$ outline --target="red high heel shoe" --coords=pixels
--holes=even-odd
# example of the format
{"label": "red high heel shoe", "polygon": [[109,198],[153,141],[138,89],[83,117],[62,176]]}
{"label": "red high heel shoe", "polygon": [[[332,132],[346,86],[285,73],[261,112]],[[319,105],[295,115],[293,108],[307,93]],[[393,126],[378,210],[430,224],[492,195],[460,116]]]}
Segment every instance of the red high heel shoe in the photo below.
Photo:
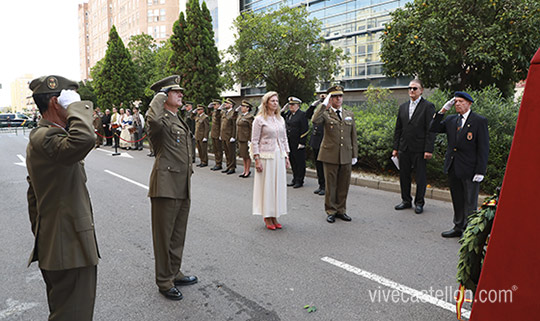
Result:
{"label": "red high heel shoe", "polygon": [[276,222],[275,225],[274,223],[275,228],[280,229],[282,229],[282,224]]}
{"label": "red high heel shoe", "polygon": [[264,220],[265,224],[267,229],[274,230],[276,229],[276,226],[273,224],[269,224],[266,220],[265,218]]}

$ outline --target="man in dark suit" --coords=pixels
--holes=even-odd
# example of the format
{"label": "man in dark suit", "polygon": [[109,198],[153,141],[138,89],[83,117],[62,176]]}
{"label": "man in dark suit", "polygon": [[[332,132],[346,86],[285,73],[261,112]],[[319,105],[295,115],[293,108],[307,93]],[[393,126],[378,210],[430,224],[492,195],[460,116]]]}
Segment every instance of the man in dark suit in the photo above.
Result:
{"label": "man in dark suit", "polygon": [[301,111],[300,108],[301,100],[295,97],[289,97],[287,105],[282,109],[282,117],[285,119],[289,146],[290,150],[289,157],[293,174],[293,181],[287,186],[293,186],[293,188],[299,188],[303,186],[306,169],[306,153],[305,155],[306,138],[309,128],[305,112]]}
{"label": "man in dark suit", "polygon": [[416,194],[414,202],[415,206],[415,213],[419,214],[423,212],[423,208],[425,203],[424,198],[426,190],[426,161],[432,158],[435,134],[429,131],[431,121],[435,112],[434,104],[422,98],[423,88],[422,82],[418,79],[414,79],[409,83],[408,92],[410,98],[409,102],[404,103],[399,107],[395,129],[393,149],[392,155],[399,158],[400,182],[402,202],[395,207],[396,211],[412,207],[411,186],[411,176],[413,168],[415,169],[416,187]]}
{"label": "man in dark suit", "polygon": [[106,143],[105,146],[112,146],[112,133],[110,128],[111,118],[111,114],[109,109],[105,109],[105,113],[102,117],[102,124],[106,139]]}
{"label": "man in dark suit", "polygon": [[[448,174],[454,212],[454,228],[442,233],[442,237],[460,237],[467,224],[467,217],[476,210],[478,201],[479,183],[483,180],[486,170],[489,152],[489,137],[487,119],[471,111],[470,107],[474,101],[467,92],[456,92],[453,99],[447,102],[435,116],[431,124],[431,132],[446,133],[448,142],[444,165],[444,171]],[[448,116],[443,120],[444,115],[454,104],[457,114]]]}
{"label": "man in dark suit", "polygon": [[[313,193],[320,195],[325,195],[325,183],[323,165],[321,161],[317,160],[320,148],[324,133],[324,126],[317,123],[313,123],[313,127],[309,142],[309,144],[313,152],[319,187]],[[311,119],[316,107],[326,98],[326,94],[321,94],[320,99],[313,102],[310,106],[306,111],[306,118]]]}

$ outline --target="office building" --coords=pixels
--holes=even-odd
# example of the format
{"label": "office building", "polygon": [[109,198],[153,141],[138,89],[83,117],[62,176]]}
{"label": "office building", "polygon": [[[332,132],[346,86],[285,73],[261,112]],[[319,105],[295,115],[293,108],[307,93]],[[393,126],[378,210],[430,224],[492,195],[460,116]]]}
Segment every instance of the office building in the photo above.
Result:
{"label": "office building", "polygon": [[17,78],[10,84],[11,92],[11,110],[14,112],[21,112],[29,110],[32,110],[33,104],[33,99],[29,98],[32,94],[32,92],[29,88],[29,84],[34,78],[31,74],[27,74]]}

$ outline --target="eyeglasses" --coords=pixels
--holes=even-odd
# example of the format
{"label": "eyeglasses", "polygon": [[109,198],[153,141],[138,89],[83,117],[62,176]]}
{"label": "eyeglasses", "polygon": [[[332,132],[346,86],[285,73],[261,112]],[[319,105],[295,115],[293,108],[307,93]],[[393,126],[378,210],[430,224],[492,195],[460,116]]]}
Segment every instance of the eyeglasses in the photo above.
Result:
{"label": "eyeglasses", "polygon": [[408,87],[408,91],[409,90],[415,91],[419,89],[418,87]]}

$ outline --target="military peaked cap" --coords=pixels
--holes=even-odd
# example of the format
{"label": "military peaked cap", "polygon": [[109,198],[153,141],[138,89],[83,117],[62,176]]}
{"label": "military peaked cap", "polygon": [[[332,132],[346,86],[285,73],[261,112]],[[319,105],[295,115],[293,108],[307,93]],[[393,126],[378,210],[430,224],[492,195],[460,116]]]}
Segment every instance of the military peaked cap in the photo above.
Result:
{"label": "military peaked cap", "polygon": [[180,80],[180,76],[176,75],[172,75],[174,76],[170,76],[158,81],[151,85],[150,89],[156,92],[157,92],[163,89],[177,90],[184,91],[184,88],[183,88],[179,86]]}
{"label": "military peaked cap", "polygon": [[230,98],[226,98],[225,102],[232,104],[233,108],[236,104],[235,101]]}
{"label": "military peaked cap", "polygon": [[472,97],[467,93],[465,92],[458,91],[454,93],[454,97],[458,97],[463,98],[471,102],[472,103],[474,103],[474,101]]}
{"label": "military peaked cap", "polygon": [[204,110],[205,108],[205,106],[201,104],[197,104],[197,109],[199,109]]}
{"label": "military peaked cap", "polygon": [[50,75],[46,76],[43,76],[32,80],[29,85],[29,89],[35,94],[57,93],[64,89],[69,90],[77,90],[79,87],[78,83],[63,77],[54,75]]}
{"label": "military peaked cap", "polygon": [[327,94],[331,94],[333,96],[339,95],[343,95],[343,87],[341,85],[337,85],[332,87],[327,90]]}
{"label": "military peaked cap", "polygon": [[242,101],[241,105],[247,107],[249,107],[250,109],[254,106],[251,104],[246,100],[242,100]]}
{"label": "military peaked cap", "polygon": [[299,98],[292,96],[288,98],[288,103],[291,104],[301,104],[302,102]]}

